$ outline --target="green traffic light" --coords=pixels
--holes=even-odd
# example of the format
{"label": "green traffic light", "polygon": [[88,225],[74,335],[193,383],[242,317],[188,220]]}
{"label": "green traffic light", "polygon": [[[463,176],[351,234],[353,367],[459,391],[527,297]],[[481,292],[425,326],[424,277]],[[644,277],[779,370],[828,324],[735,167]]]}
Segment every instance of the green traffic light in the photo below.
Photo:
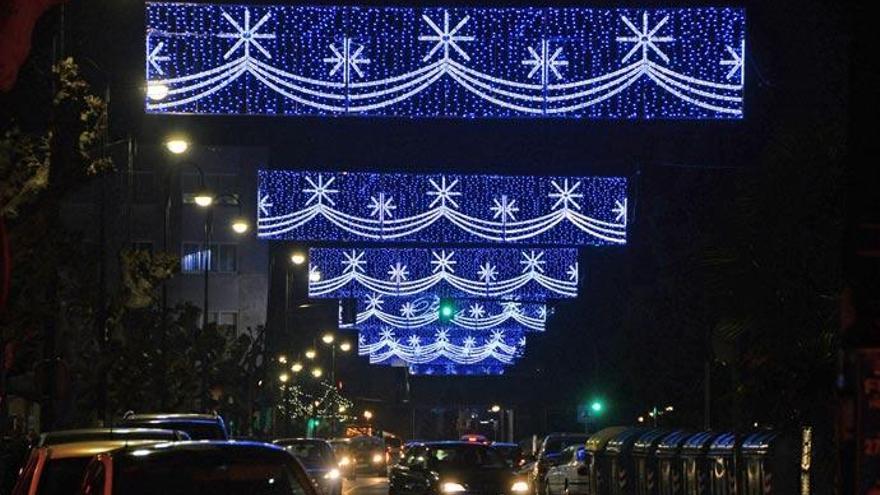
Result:
{"label": "green traffic light", "polygon": [[455,308],[454,304],[451,300],[445,299],[441,299],[438,310],[438,316],[441,321],[445,322],[451,320],[454,316],[455,312]]}
{"label": "green traffic light", "polygon": [[590,405],[590,409],[595,413],[600,413],[602,412],[604,408],[604,404],[600,401],[593,401]]}

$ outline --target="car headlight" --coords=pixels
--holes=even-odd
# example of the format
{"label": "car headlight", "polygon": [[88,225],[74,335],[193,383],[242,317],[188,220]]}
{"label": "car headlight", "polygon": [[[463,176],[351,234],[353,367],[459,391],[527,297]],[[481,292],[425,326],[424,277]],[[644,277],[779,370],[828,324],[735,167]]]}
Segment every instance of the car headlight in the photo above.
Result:
{"label": "car headlight", "polygon": [[524,493],[529,491],[529,487],[527,482],[523,481],[517,481],[512,484],[511,489],[512,493]]}
{"label": "car headlight", "polygon": [[339,466],[347,466],[351,464],[351,460],[348,456],[344,456],[338,461]]}
{"label": "car headlight", "polygon": [[384,456],[382,455],[377,453],[372,456],[372,462],[377,464],[383,462],[384,458]]}
{"label": "car headlight", "polygon": [[465,487],[461,484],[452,482],[446,482],[441,485],[441,491],[444,493],[458,493],[466,491]]}
{"label": "car headlight", "polygon": [[332,480],[337,479],[340,477],[340,473],[338,469],[334,468],[329,471],[323,475],[323,478],[328,480]]}

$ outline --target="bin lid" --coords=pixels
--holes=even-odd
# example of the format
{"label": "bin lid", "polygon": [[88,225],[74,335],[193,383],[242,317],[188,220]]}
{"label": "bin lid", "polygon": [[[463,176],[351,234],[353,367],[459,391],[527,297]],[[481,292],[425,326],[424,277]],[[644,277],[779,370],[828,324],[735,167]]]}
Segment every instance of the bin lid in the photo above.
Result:
{"label": "bin lid", "polygon": [[661,440],[670,433],[669,430],[657,429],[651,429],[638,436],[633,446],[633,453],[635,454],[648,455],[653,454]]}
{"label": "bin lid", "polygon": [[616,427],[609,427],[601,430],[590,436],[585,445],[586,450],[592,453],[597,453],[604,451],[609,441],[620,433],[628,429],[628,427],[618,426]]}
{"label": "bin lid", "polygon": [[719,435],[711,444],[709,448],[709,455],[724,456],[730,456],[734,455],[737,447],[740,442],[742,437],[732,432],[727,432]]}
{"label": "bin lid", "polygon": [[656,450],[658,456],[668,457],[677,455],[679,451],[685,443],[693,434],[693,432],[686,430],[677,430],[670,432],[659,441]]}
{"label": "bin lid", "polygon": [[742,443],[741,449],[744,455],[755,455],[766,454],[778,442],[780,434],[775,431],[764,431],[751,434],[744,439]]}
{"label": "bin lid", "polygon": [[606,448],[606,452],[613,455],[619,455],[631,451],[635,442],[646,430],[642,428],[630,428],[619,433],[609,441]]}
{"label": "bin lid", "polygon": [[706,431],[704,432],[696,433],[688,438],[684,443],[682,447],[682,453],[695,454],[701,454],[707,451],[712,441],[719,435],[717,432]]}

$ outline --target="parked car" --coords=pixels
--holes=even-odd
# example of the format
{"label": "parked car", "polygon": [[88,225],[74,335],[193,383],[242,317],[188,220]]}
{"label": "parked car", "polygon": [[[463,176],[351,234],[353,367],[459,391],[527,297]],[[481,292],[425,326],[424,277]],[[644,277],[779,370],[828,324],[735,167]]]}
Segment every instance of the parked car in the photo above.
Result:
{"label": "parked car", "polygon": [[586,452],[583,445],[570,445],[561,452],[554,465],[549,468],[545,477],[544,490],[544,495],[589,495],[589,478],[586,463]]}
{"label": "parked car", "polygon": [[309,477],[320,493],[324,495],[340,495],[342,488],[341,472],[338,465],[336,457],[330,444],[326,440],[311,438],[276,439],[272,443],[283,448],[300,461]]}
{"label": "parked car", "polygon": [[60,444],[56,445],[37,447],[31,450],[29,457],[24,466],[12,491],[12,495],[51,494],[68,494],[75,493],[83,478],[86,467],[94,455],[133,445],[144,446],[155,444],[155,441],[145,440],[102,440]]}
{"label": "parked car", "polygon": [[185,495],[200,494],[223,495],[318,495],[300,463],[282,448],[265,443],[247,442],[194,441],[150,445],[146,447],[124,449],[98,455],[89,464],[80,489],[80,495]]}
{"label": "parked car", "polygon": [[530,486],[524,478],[516,476],[498,452],[491,447],[478,443],[455,441],[429,442],[411,447],[403,461],[390,469],[389,495],[526,495]]}
{"label": "parked car", "polygon": [[494,442],[491,445],[505,460],[511,468],[518,469],[524,464],[525,460],[520,445],[516,443]]}
{"label": "parked car", "polygon": [[127,413],[118,425],[125,427],[158,428],[178,430],[186,432],[194,440],[228,440],[228,434],[224,421],[219,415],[203,414],[141,414]]}
{"label": "parked car", "polygon": [[355,458],[352,452],[349,438],[336,438],[329,441],[329,442],[335,454],[340,471],[343,477],[350,480],[356,479],[356,465]]}
{"label": "parked car", "polygon": [[384,442],[380,437],[366,436],[357,436],[350,439],[351,450],[354,455],[354,459],[357,469],[374,473],[378,476],[387,476],[387,460]]}
{"label": "parked car", "polygon": [[138,440],[177,441],[190,440],[189,435],[184,431],[152,428],[93,428],[89,429],[60,430],[43,433],[39,436],[36,446],[41,447],[69,443],[106,440]]}
{"label": "parked car", "polygon": [[544,493],[544,484],[547,473],[550,467],[556,464],[561,452],[568,446],[577,445],[584,446],[590,435],[579,433],[551,433],[544,438],[539,448],[531,475],[532,486],[536,495],[540,495]]}

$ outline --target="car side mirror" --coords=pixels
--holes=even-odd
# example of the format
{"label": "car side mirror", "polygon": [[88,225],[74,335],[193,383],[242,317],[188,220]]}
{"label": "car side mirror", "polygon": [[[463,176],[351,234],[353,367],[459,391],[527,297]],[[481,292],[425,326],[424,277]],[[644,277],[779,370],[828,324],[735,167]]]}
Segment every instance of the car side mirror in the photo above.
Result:
{"label": "car side mirror", "polygon": [[577,461],[577,462],[582,463],[586,462],[587,458],[587,454],[585,448],[579,448],[576,452],[575,457]]}

